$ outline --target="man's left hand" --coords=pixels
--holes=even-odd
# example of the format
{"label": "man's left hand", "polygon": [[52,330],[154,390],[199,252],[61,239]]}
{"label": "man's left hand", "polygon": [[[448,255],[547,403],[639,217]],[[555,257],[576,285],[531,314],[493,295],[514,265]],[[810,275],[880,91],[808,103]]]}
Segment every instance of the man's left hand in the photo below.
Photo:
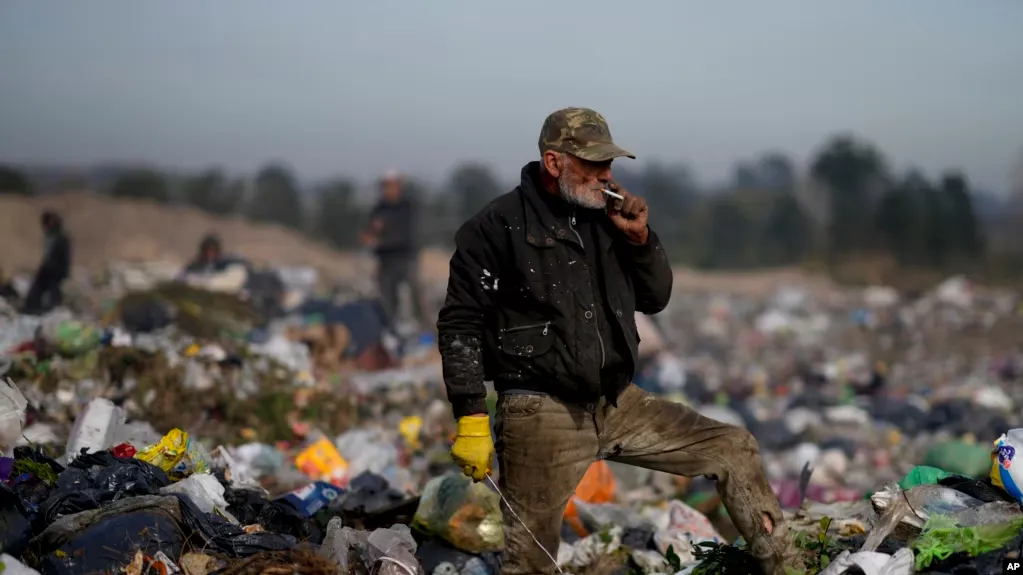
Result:
{"label": "man's left hand", "polygon": [[611,183],[608,188],[625,198],[621,200],[608,196],[607,211],[608,215],[617,228],[622,231],[630,242],[639,245],[646,245],[648,238],[648,204],[643,198],[629,194],[626,190],[615,183]]}

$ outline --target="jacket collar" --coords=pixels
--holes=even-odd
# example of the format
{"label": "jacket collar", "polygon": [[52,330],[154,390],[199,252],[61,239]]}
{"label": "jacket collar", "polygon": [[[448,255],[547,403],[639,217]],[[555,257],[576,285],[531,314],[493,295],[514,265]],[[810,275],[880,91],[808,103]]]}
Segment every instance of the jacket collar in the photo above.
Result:
{"label": "jacket collar", "polygon": [[[569,228],[569,219],[573,213],[572,206],[559,197],[543,189],[540,182],[540,163],[535,161],[524,166],[521,172],[520,191],[524,206],[524,225],[527,243],[537,247],[546,248],[553,247],[558,240],[580,245],[575,233]],[[602,247],[609,250],[612,246],[611,237],[608,233],[600,234]],[[605,218],[605,225],[611,222]],[[600,226],[607,231],[607,225]]]}
{"label": "jacket collar", "polygon": [[575,234],[569,229],[569,218],[572,212],[571,208],[565,201],[543,189],[540,182],[540,163],[535,161],[524,166],[521,172],[520,188],[524,206],[524,223],[527,243],[539,247],[553,247],[557,240],[567,241],[578,244]]}

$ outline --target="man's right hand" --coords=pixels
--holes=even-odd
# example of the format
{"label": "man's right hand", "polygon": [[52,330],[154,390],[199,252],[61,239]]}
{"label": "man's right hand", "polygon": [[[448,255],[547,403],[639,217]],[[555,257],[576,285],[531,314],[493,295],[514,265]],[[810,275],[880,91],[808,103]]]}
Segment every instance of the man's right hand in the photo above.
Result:
{"label": "man's right hand", "polygon": [[471,477],[478,482],[483,480],[490,473],[495,450],[492,438],[489,419],[488,415],[469,415],[459,419],[457,423],[457,433],[451,451],[451,455],[454,460],[462,469],[465,475]]}

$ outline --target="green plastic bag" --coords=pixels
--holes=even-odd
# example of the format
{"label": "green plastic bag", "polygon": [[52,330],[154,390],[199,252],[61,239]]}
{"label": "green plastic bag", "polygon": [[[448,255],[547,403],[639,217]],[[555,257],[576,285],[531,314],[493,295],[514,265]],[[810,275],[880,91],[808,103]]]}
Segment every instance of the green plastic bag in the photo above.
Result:
{"label": "green plastic bag", "polygon": [[925,466],[921,465],[913,468],[898,484],[901,489],[906,490],[919,485],[937,484],[941,480],[954,474],[935,467]]}
{"label": "green plastic bag", "polygon": [[989,474],[991,466],[991,444],[972,444],[959,441],[949,441],[934,445],[926,453],[923,464],[929,466],[944,470],[950,473],[962,475],[971,478],[980,478],[985,477]]}
{"label": "green plastic bag", "polygon": [[96,329],[76,321],[64,321],[59,324],[54,335],[54,343],[57,350],[62,356],[74,357],[85,354],[98,346],[101,340],[101,333]]}

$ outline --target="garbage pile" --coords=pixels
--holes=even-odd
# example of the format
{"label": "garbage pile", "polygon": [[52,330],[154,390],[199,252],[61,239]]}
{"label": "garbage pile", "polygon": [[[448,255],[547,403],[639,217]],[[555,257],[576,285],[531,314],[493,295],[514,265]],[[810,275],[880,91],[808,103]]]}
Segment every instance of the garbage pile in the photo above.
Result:
{"label": "garbage pile", "polygon": [[[72,312],[62,308],[42,317],[20,316],[0,299],[0,486],[5,502],[0,542],[4,569],[19,573],[302,573],[497,574],[503,545],[501,498],[488,482],[474,484],[454,469],[447,454],[454,423],[441,386],[439,360],[431,334],[390,332],[372,299],[313,292],[315,282],[303,277],[303,293],[278,310],[228,290],[136,278],[100,285]],[[1022,479],[1012,462],[1023,445],[1019,299],[1013,293],[975,290],[959,277],[911,300],[883,286],[818,295],[789,286],[758,298],[681,291],[657,318],[637,317],[643,360],[635,383],[651,392],[691,405],[706,415],[750,429],[761,445],[766,467],[811,573],[995,573],[1023,547]],[[559,570],[577,573],[757,573],[708,478],[680,478],[600,460],[586,473],[566,511],[561,547],[553,551]]]}

